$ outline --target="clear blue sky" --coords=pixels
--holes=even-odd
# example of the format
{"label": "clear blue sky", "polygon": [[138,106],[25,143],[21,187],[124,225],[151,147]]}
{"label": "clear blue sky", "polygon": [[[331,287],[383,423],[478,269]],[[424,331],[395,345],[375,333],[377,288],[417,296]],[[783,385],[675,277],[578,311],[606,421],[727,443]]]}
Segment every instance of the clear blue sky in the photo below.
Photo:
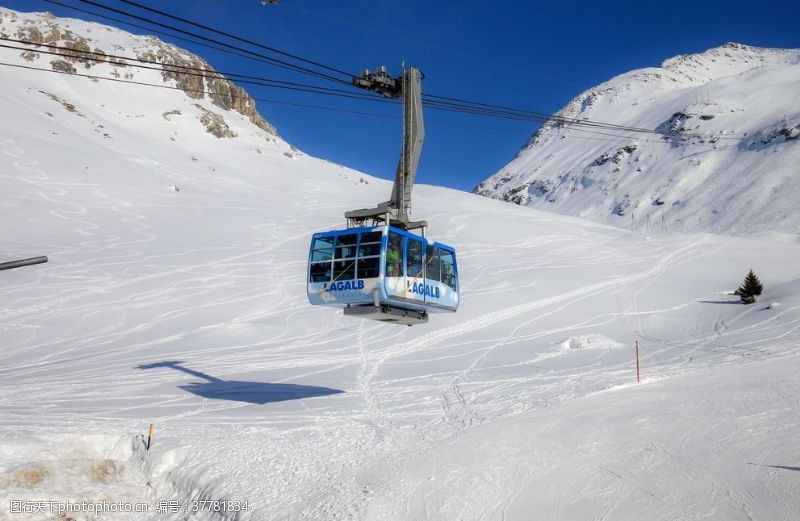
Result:
{"label": "clear blue sky", "polygon": [[[582,91],[630,69],[657,65],[674,55],[698,52],[731,41],[763,47],[800,47],[800,10],[795,2],[689,1],[544,2],[503,0],[487,1],[470,0],[454,1],[407,0],[400,2],[365,0],[284,0],[261,7],[258,0],[178,0],[172,1],[136,0],[141,3],[354,73],[383,64],[398,75],[402,60],[425,72],[424,92],[553,113]],[[381,177],[392,179],[400,150],[401,120],[260,102],[259,109],[287,141],[308,153]],[[537,125],[426,110],[427,134],[417,181],[469,190],[510,160]],[[399,117],[399,106],[342,99],[244,85],[252,96]],[[333,87],[337,86],[253,61],[175,41],[202,56],[220,70]],[[57,15],[89,19],[93,17],[38,0],[0,0],[4,6],[21,11],[51,11]],[[114,0],[96,0],[102,3],[150,17],[155,17]],[[104,11],[76,0],[58,0],[93,11]],[[141,29],[122,27],[135,33],[144,33]]]}

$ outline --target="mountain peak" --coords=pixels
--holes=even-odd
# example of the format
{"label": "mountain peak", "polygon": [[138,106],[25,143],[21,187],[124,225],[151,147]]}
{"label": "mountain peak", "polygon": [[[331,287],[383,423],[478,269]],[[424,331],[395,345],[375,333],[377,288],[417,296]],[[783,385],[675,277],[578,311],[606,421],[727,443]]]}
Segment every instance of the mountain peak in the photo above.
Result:
{"label": "mountain peak", "polygon": [[[730,42],[700,53],[681,55],[664,61],[661,66],[630,71],[580,93],[537,131],[507,166],[475,187],[476,193],[521,204],[625,227],[641,228],[649,220],[669,229],[740,234],[776,232],[800,234],[800,217],[792,202],[800,196],[800,184],[795,165],[800,164],[800,98],[800,50],[761,48]],[[608,123],[620,126],[603,128],[575,125],[568,120]]]}

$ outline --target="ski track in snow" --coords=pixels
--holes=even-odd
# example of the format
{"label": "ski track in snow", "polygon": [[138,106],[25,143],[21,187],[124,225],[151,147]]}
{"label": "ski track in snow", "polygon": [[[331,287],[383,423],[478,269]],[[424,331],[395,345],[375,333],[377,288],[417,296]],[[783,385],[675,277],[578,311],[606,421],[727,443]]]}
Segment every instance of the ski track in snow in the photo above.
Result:
{"label": "ski track in snow", "polygon": [[[667,272],[702,256],[712,256],[725,246],[709,247],[710,236],[700,236],[677,248],[671,244],[641,261],[634,257],[616,259],[633,272],[477,315],[422,333],[363,322],[348,328],[321,324],[315,333],[291,335],[292,312],[266,311],[265,304],[253,305],[226,321],[202,326],[207,331],[277,319],[282,324],[284,348],[267,339],[270,354],[255,367],[319,368],[300,372],[281,381],[296,381],[358,367],[356,380],[363,396],[363,409],[336,421],[343,426],[367,420],[374,432],[343,451],[360,451],[357,461],[400,468],[404,456],[422,452],[432,443],[475,426],[530,410],[532,404],[512,410],[492,404],[493,396],[505,397],[504,389],[532,385],[526,395],[547,394],[548,407],[562,400],[573,400],[586,393],[572,376],[574,368],[551,369],[543,386],[517,374],[485,384],[475,375],[497,351],[523,339],[527,342],[628,317],[637,319],[639,338],[664,347],[649,354],[671,370],[691,371],[694,353],[713,346],[720,338],[757,332],[759,337],[773,342],[796,331],[800,320],[780,320],[783,315],[792,316],[800,306],[792,306],[736,329],[737,323],[758,311],[749,309],[712,323],[709,330],[698,329],[693,336],[677,344],[647,333],[643,321],[650,317],[683,310],[697,304],[689,301],[656,311],[641,311],[638,297]],[[141,274],[134,267],[155,257],[146,248],[159,234],[142,213],[131,211],[123,199],[107,196],[100,188],[91,185],[94,195],[130,228],[132,240],[97,232],[97,227],[82,217],[88,209],[72,203],[50,214],[65,221],[87,239],[79,246],[85,251],[100,252],[98,258],[64,267],[73,270],[73,277],[87,277],[101,288],[76,289],[74,284],[47,302],[32,301],[27,297],[6,301],[3,323],[45,322],[62,313],[90,315],[97,310],[97,299],[118,312],[116,320],[98,327],[88,338],[84,331],[36,342],[36,334],[24,348],[28,360],[4,371],[27,381],[47,376],[47,381],[37,385],[40,392],[51,393],[49,408],[64,403],[75,411],[101,399],[107,392],[80,392],[81,400],[57,397],[59,387],[76,392],[75,377],[101,381],[98,370],[110,373],[118,386],[134,391],[115,399],[133,401],[142,382],[114,374],[152,359],[136,353],[146,347],[181,344],[186,332],[144,338],[120,348],[95,350],[155,329],[157,324],[128,320],[132,307],[157,302],[177,304],[161,317],[175,321],[203,309],[254,302],[247,289],[235,289],[222,298],[215,295],[228,285],[220,279],[228,266],[237,266],[228,276],[256,270],[285,245],[293,242],[293,234],[271,235],[245,254],[240,247],[214,249],[213,260],[185,265],[162,265],[151,273]],[[332,472],[323,454],[297,442],[292,432],[308,431],[308,426],[280,434],[321,473],[312,479],[319,483],[293,499],[307,518],[343,511],[358,517],[364,505],[355,463]],[[379,377],[385,368],[423,352],[433,366],[451,356],[444,353],[474,333],[489,330],[499,332],[497,339],[473,346],[461,356],[461,367],[436,375],[414,374],[414,387],[404,389],[404,395],[438,396],[439,407],[418,407],[414,415],[421,420],[411,438],[401,432],[403,407],[384,402],[405,380]],[[483,484],[498,497],[474,513],[473,519],[505,518],[534,472],[520,469]],[[568,252],[581,237],[550,235],[513,244],[516,256],[505,266],[492,266],[494,276],[522,276],[526,270],[524,261],[545,248]],[[579,317],[545,330],[535,325],[552,315],[558,315],[585,301],[628,291],[631,295],[632,308]],[[246,425],[248,420],[234,412],[248,409],[248,403],[222,402],[214,405],[204,398],[201,407],[158,416],[161,422],[181,423],[194,417],[229,418]],[[99,420],[116,422],[140,412],[185,408],[186,398],[174,392],[161,399],[92,413]],[[215,371],[236,370],[251,343],[193,350],[193,358],[212,356]],[[613,518],[613,512],[631,492],[645,488],[620,469],[601,468],[621,483],[597,513],[599,519]],[[34,162],[26,162],[20,170],[33,175],[27,180],[47,202],[57,206],[69,188],[47,179]],[[473,291],[476,298],[503,293],[474,286],[487,271],[464,279],[465,300]],[[303,301],[301,296],[291,297],[277,289],[262,295],[263,300],[275,299],[290,309]],[[628,369],[629,360],[609,364],[597,359],[594,371],[615,374]],[[571,354],[543,352],[526,364],[499,366],[518,369]],[[293,416],[295,420],[313,426],[319,411],[313,407]],[[95,275],[114,266],[135,275],[121,279]],[[462,242],[463,262],[488,245]],[[715,484],[708,498],[734,494],[724,484]],[[558,269],[583,269],[591,262],[557,264]],[[310,197],[297,203],[298,208],[312,206],[315,200],[313,189]],[[29,391],[23,386],[8,398],[22,399]],[[774,392],[786,401],[788,396],[772,381]],[[537,283],[519,286],[536,295]],[[174,299],[175,292],[188,287],[193,291]],[[280,516],[293,510],[284,506],[273,511]],[[269,273],[270,282],[277,282],[276,270]],[[298,349],[306,350],[299,359],[295,354]],[[330,503],[328,497],[336,497],[341,503]],[[424,517],[436,517],[435,508]],[[206,372],[206,363],[195,368]],[[21,292],[12,286],[6,292]]]}

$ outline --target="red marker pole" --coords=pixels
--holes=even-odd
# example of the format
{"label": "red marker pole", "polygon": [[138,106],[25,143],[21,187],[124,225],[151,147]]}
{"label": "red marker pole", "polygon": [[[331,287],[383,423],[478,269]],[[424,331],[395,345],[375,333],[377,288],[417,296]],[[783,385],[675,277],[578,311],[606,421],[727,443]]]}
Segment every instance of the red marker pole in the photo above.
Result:
{"label": "red marker pole", "polygon": [[640,373],[639,352],[639,342],[637,339],[635,343],[636,347],[636,378],[638,384],[640,381]]}

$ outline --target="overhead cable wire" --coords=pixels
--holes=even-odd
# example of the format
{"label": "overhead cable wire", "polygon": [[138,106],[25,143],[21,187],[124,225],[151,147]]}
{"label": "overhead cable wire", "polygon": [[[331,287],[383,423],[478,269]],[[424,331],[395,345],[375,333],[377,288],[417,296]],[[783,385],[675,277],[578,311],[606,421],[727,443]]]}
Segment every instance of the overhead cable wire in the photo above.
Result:
{"label": "overhead cable wire", "polygon": [[[487,115],[508,116],[509,119],[520,119],[530,121],[546,121],[554,116],[516,109],[456,98],[432,95],[426,97],[437,98],[452,105],[446,108],[443,104],[437,105],[441,109],[449,108],[468,113]],[[163,16],[218,34],[252,45],[279,53],[330,70],[352,77],[349,73],[333,67],[267,46],[200,23],[140,4],[131,0],[119,0],[122,2],[159,15]],[[252,52],[226,43],[217,41],[145,18],[89,0],[80,0],[81,2],[115,12],[177,31],[210,41],[214,43],[245,52]],[[587,126],[602,126],[627,131],[660,134],[656,131],[599,122],[586,122],[582,120],[559,117],[555,116],[561,122]],[[477,109],[467,105],[477,105],[483,108]],[[348,85],[352,83],[334,79]],[[521,118],[515,113],[522,112]]]}
{"label": "overhead cable wire", "polygon": [[598,122],[591,120],[564,117],[556,115],[536,114],[527,114],[523,112],[518,112],[477,107],[469,105],[437,102],[428,100],[423,102],[425,106],[433,109],[453,111],[484,116],[495,117],[531,122],[552,123],[559,123],[566,127],[588,127],[611,131],[628,132],[637,132],[652,135],[666,136],[666,134],[658,131]]}
{"label": "overhead cable wire", "polygon": [[[206,78],[234,81],[247,84],[321,94],[330,94],[360,100],[383,102],[392,102],[396,101],[384,98],[377,98],[366,93],[354,92],[268,78],[219,71],[198,67],[163,62],[135,57],[72,49],[51,44],[38,43],[4,37],[0,37],[0,41],[5,41],[40,47],[46,47],[54,50],[35,49],[35,52],[69,58],[93,61],[99,63],[107,63],[108,58],[124,60],[137,63],[109,64],[155,71],[177,73]],[[6,48],[14,50],[34,50],[28,47],[0,44],[0,48]],[[156,67],[149,65],[161,65]]]}
{"label": "overhead cable wire", "polygon": [[[0,62],[0,66],[12,67],[21,69],[59,74],[69,76],[74,76],[88,78],[94,80],[104,80],[119,83],[181,91],[214,96],[213,92],[203,89],[184,88],[176,86],[144,82],[135,80],[107,77],[68,71],[59,70],[36,67],[20,64],[5,62]],[[263,98],[254,97],[247,95],[242,95],[230,94],[229,96],[234,99],[251,99],[256,101],[260,101],[318,108],[324,108],[327,110],[336,110],[333,108],[300,104],[291,102],[286,102]],[[375,114],[376,113],[364,113],[362,114],[384,117],[399,118],[399,116]],[[356,112],[358,111],[342,110],[344,112]]]}
{"label": "overhead cable wire", "polygon": [[439,103],[449,104],[455,106],[468,106],[478,108],[482,108],[523,115],[546,120],[554,120],[566,123],[573,123],[624,130],[632,132],[639,132],[661,134],[658,131],[651,129],[608,123],[592,120],[586,120],[555,115],[496,105],[450,97],[429,94],[425,94],[425,98],[431,98],[435,100],[443,100]]}
{"label": "overhead cable wire", "polygon": [[177,40],[235,56],[272,65],[276,65],[270,60],[265,59],[257,55],[248,54],[235,48],[229,48],[222,46],[224,44],[216,45],[207,43],[143,25],[137,24],[123,19],[110,16],[97,12],[62,3],[56,0],[44,0],[45,2],[78,12],[102,19],[147,31],[151,33],[169,37]]}
{"label": "overhead cable wire", "polygon": [[[461,108],[470,113],[485,115],[496,115],[502,117],[506,116],[512,119],[558,123],[568,128],[583,127],[597,128],[601,130],[642,133],[665,137],[681,137],[662,131],[633,126],[608,123],[594,120],[563,116],[556,114],[546,114],[479,102],[433,95],[428,95],[423,97],[438,99],[453,100],[452,102],[426,100],[423,104],[436,108],[450,108],[457,109]],[[686,133],[681,136],[699,139],[731,139],[736,140],[741,138],[734,136],[721,136],[712,134]]]}
{"label": "overhead cable wire", "polygon": [[[108,58],[112,58],[140,63],[127,63],[123,66],[165,72],[170,72],[198,76],[205,78],[212,75],[219,79],[231,81],[228,77],[238,77],[237,81],[258,86],[334,96],[365,101],[397,103],[395,99],[380,97],[317,86],[233,73],[225,73],[204,68],[162,62],[135,57],[107,54],[100,52],[77,50],[53,45],[0,37],[0,41],[6,41],[39,47],[46,47],[57,51],[35,50],[41,53],[82,59],[106,64]],[[424,104],[431,109],[475,115],[509,119],[523,122],[559,120],[556,116],[520,113],[490,109],[477,106],[428,101]],[[578,131],[577,126],[595,126],[595,122],[574,119],[566,121],[565,125]],[[0,48],[19,50],[31,50],[31,48],[0,44]],[[631,127],[615,127],[604,125],[600,129],[626,131]],[[624,135],[594,132],[598,134],[621,138],[642,139]],[[689,134],[685,137],[701,139],[706,136]],[[103,77],[91,75],[80,75],[97,79]],[[159,65],[162,67],[153,67],[148,65]],[[666,134],[659,134],[668,137],[673,137]],[[478,103],[476,105],[490,105]],[[717,135],[710,138],[719,138]]]}
{"label": "overhead cable wire", "polygon": [[[139,81],[66,71],[42,68],[7,62],[0,62],[0,66],[71,76],[83,77],[87,79],[108,81],[117,83],[179,91],[208,95],[213,95],[213,92],[203,89],[186,89],[176,86],[151,83]],[[234,99],[247,99],[290,106],[353,114],[388,119],[402,119],[397,115],[383,114],[333,107],[300,103],[276,99],[230,94],[229,96]],[[501,131],[514,131],[511,129],[504,129],[453,122],[434,120],[429,120],[426,122],[441,125],[478,128]],[[668,141],[663,141],[647,140],[655,143],[672,144]],[[565,136],[568,138],[593,139],[579,136]],[[630,136],[607,134],[622,139]],[[570,129],[585,132],[593,132],[581,129]],[[609,139],[594,138],[598,140],[613,141]]]}
{"label": "overhead cable wire", "polygon": [[[112,78],[66,71],[43,68],[5,62],[0,62],[0,66],[72,76],[76,76],[94,80],[101,80],[140,86],[182,91],[186,92],[186,90],[176,86],[165,85],[118,78]],[[384,114],[320,105],[300,103],[290,101],[240,95],[230,95],[235,99],[249,99],[282,105],[344,113],[395,120],[403,119],[400,115],[392,114]],[[475,125],[463,123],[437,120],[429,120],[426,122],[438,125],[468,127],[499,131],[516,132],[515,130]],[[211,91],[196,89],[188,89],[189,92],[211,95]]]}
{"label": "overhead cable wire", "polygon": [[[679,138],[684,137],[694,139],[730,139],[740,141],[742,138],[732,137],[728,137],[712,135],[694,134],[673,135],[669,134],[663,134],[661,139],[649,139],[638,136],[622,135],[605,132],[600,132],[596,130],[590,130],[571,126],[562,128],[566,132],[579,132],[618,138],[625,138],[639,142],[662,143],[674,144],[674,141],[666,138]],[[563,136],[565,137],[587,139],[596,139],[600,140],[602,138],[592,138],[581,136]],[[729,148],[735,145],[718,145],[717,148]],[[713,145],[716,143],[710,142],[705,143],[695,143],[702,145]],[[617,141],[608,139],[607,141]]]}
{"label": "overhead cable wire", "polygon": [[244,48],[240,47],[195,33],[178,28],[153,20],[146,18],[118,9],[89,0],[80,0],[80,1],[106,10],[161,27],[208,42],[259,57],[272,65],[293,71],[342,84],[350,85],[350,82],[335,77],[328,74],[295,64]]}
{"label": "overhead cable wire", "polygon": [[[549,137],[558,138],[580,139],[613,142],[619,142],[623,139],[631,141],[653,143],[666,144],[673,145],[676,141],[673,139],[681,136],[663,135],[662,139],[650,139],[639,136],[625,135],[573,127],[563,127],[564,133],[577,132],[601,136],[609,136],[606,138],[557,134],[549,135]],[[720,145],[715,148],[728,148],[730,145]],[[697,143],[701,145],[713,145],[713,143]],[[690,136],[694,138],[698,136]]]}
{"label": "overhead cable wire", "polygon": [[[130,0],[119,0],[122,2],[153,13],[217,34],[260,48],[312,65],[350,77],[354,75],[337,68],[323,64],[317,61],[311,60],[292,53],[259,43],[249,39],[243,38],[234,34],[216,29],[212,27],[147,6],[141,4]],[[79,0],[88,3],[93,3],[88,0]]]}
{"label": "overhead cable wire", "polygon": [[[425,95],[434,100],[426,100],[425,104],[432,108],[472,114],[535,122],[554,122],[569,125],[603,128],[612,130],[660,135],[667,135],[661,131],[589,120],[540,113],[457,98],[435,95]],[[291,53],[287,53],[217,29],[140,4],[131,0],[119,0],[127,4],[231,38],[290,56],[296,59],[347,75],[347,72],[328,66],[317,61],[307,59]],[[263,57],[274,65],[276,60],[245,49],[176,28],[89,0],[79,0],[82,2],[177,31],[239,51]],[[299,67],[310,74],[351,86],[351,83],[314,71]],[[293,70],[298,71],[298,66],[281,62]],[[371,99],[381,99],[375,96]],[[51,2],[55,0],[45,0]]]}
{"label": "overhead cable wire", "polygon": [[207,43],[182,36],[122,19],[100,13],[99,12],[81,8],[63,3],[56,0],[44,0],[45,2],[101,19],[144,30],[150,33],[157,34],[195,45],[225,53],[260,62],[272,64],[273,63],[262,58],[224,47]]}
{"label": "overhead cable wire", "polygon": [[[262,77],[212,70],[200,67],[169,63],[137,57],[91,51],[77,50],[50,44],[39,43],[16,39],[0,37],[0,41],[4,41],[39,47],[46,47],[54,50],[46,51],[39,48],[36,52],[47,54],[87,60],[104,63],[110,58],[145,64],[125,63],[124,66],[150,70],[163,71],[203,77],[213,76],[219,79],[226,79],[259,86],[273,87],[312,93],[337,95],[342,97],[377,102],[399,103],[397,99],[373,96],[367,93],[352,92],[343,90],[278,80]],[[501,117],[527,122],[537,119],[506,112],[468,107],[462,108],[455,105],[450,106],[433,102],[425,104],[432,108],[449,111],[488,116]],[[7,48],[17,50],[30,50],[29,48],[0,44],[0,48]],[[149,65],[158,65],[162,67],[154,67]]]}

